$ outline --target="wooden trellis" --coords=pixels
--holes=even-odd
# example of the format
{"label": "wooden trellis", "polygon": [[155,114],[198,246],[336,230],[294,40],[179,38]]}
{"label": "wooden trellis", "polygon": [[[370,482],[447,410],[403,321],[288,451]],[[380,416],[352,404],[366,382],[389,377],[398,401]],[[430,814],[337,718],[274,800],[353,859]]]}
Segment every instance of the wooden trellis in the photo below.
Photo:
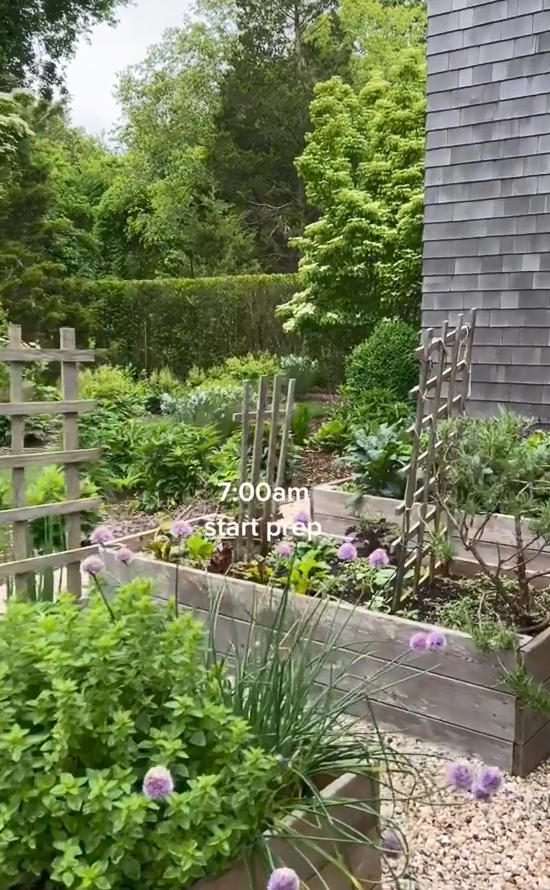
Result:
{"label": "wooden trellis", "polygon": [[[401,554],[395,591],[394,608],[397,608],[405,575],[412,569],[414,573],[413,585],[415,590],[424,574],[423,570],[426,557],[429,561],[425,572],[431,580],[439,566],[433,548],[427,538],[428,525],[432,537],[440,534],[447,522],[439,505],[429,501],[436,481],[437,459],[440,446],[437,429],[438,422],[464,413],[470,388],[472,350],[475,332],[476,310],[472,310],[469,322],[465,323],[461,314],[455,327],[450,327],[448,321],[443,322],[439,335],[434,335],[433,329],[426,329],[422,335],[422,343],[415,353],[420,363],[419,383],[411,392],[417,403],[416,421],[409,431],[413,440],[411,460],[406,469],[407,481],[404,501],[397,509],[398,514],[402,514],[402,528],[399,540]],[[427,434],[427,446],[422,450],[422,435]]]}
{"label": "wooden trellis", "polygon": [[[244,383],[242,411],[232,418],[242,423],[241,457],[239,487],[249,481],[255,493],[261,478],[261,465],[263,449],[263,438],[266,421],[270,423],[266,471],[263,479],[272,490],[284,484],[285,468],[289,445],[296,379],[289,379],[286,396],[284,401],[284,386],[288,378],[284,375],[277,375],[273,381],[271,402],[268,406],[269,388],[269,377],[260,378],[255,411],[252,404],[252,383],[248,381]],[[268,548],[267,531],[269,522],[273,514],[273,501],[271,497],[260,505],[254,496],[248,504],[239,499],[238,518],[239,529],[243,528],[245,521],[261,518],[261,551],[265,556]],[[244,553],[248,558],[253,553],[253,538],[250,523],[244,534],[240,534],[235,542],[235,553],[240,558]],[[248,445],[253,422],[255,423],[251,465],[249,476]],[[277,453],[279,436],[280,440],[279,456],[277,462]]]}
{"label": "wooden trellis", "polygon": [[[0,348],[0,360],[10,365],[10,403],[0,403],[0,415],[11,417],[11,454],[0,456],[0,469],[11,468],[14,508],[0,511],[0,524],[13,524],[13,561],[0,565],[0,579],[14,578],[16,595],[26,598],[30,589],[31,575],[42,570],[67,567],[67,590],[77,596],[81,595],[80,563],[83,558],[97,551],[95,546],[81,547],[81,514],[99,509],[101,498],[80,498],[79,466],[100,457],[100,449],[78,449],[78,414],[95,410],[96,404],[93,400],[78,400],[78,363],[93,363],[96,357],[93,350],[76,349],[74,328],[60,328],[60,349],[34,349],[22,344],[20,325],[9,325],[9,346]],[[25,471],[26,467],[43,467],[50,465],[64,465],[67,501],[62,502],[27,507],[27,489]],[[50,402],[24,402],[23,375],[25,366],[34,362],[61,362],[62,400]],[[54,415],[63,415],[63,451],[29,452],[24,450],[25,416]],[[67,516],[67,551],[35,556],[31,556],[28,523],[34,519]]]}

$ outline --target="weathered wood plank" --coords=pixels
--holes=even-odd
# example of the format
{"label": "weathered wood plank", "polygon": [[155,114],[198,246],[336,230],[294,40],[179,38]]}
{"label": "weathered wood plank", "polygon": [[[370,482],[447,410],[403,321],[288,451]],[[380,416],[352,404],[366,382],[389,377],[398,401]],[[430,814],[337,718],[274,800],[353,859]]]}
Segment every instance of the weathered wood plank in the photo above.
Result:
{"label": "weathered wood plank", "polygon": [[73,401],[61,400],[59,401],[44,402],[36,401],[22,402],[20,401],[0,403],[0,416],[10,416],[14,417],[82,413],[89,413],[94,411],[98,403],[94,400],[75,400]]}
{"label": "weathered wood plank", "polygon": [[101,498],[84,498],[69,501],[17,508],[0,511],[0,524],[6,524],[18,521],[29,521],[50,516],[68,515],[81,512],[92,512],[98,510],[102,503]]}
{"label": "weathered wood plank", "polygon": [[14,577],[25,572],[31,572],[40,571],[47,568],[58,568],[63,567],[76,560],[81,560],[90,555],[97,553],[98,549],[96,544],[70,551],[65,551],[27,558],[25,560],[6,563],[0,565],[0,578],[5,578]]}
{"label": "weathered wood plank", "polygon": [[[395,662],[388,662],[370,655],[359,655],[339,646],[328,646],[314,641],[315,630],[298,625],[293,638],[300,638],[312,659],[319,658],[319,682],[342,691],[364,690],[373,702],[389,705],[424,717],[478,732],[513,743],[514,735],[516,702],[514,696],[499,689],[476,685],[445,677],[432,671],[434,654],[417,656],[414,668]],[[232,652],[239,648],[241,655],[255,643],[267,643],[270,637],[270,629],[257,626],[250,629],[249,623],[220,615],[216,619],[216,639],[221,651]],[[193,609],[194,613],[207,624],[210,613],[203,609]],[[180,599],[185,606],[185,591]],[[445,658],[444,654],[439,657],[439,661]]]}
{"label": "weathered wood plank", "polygon": [[37,467],[42,467],[55,464],[80,464],[86,462],[97,460],[101,457],[101,451],[98,449],[79,449],[71,451],[57,451],[27,452],[19,454],[0,455],[0,470],[9,468],[26,467],[32,466]]}
{"label": "weathered wood plank", "polygon": [[[400,523],[399,510],[401,502],[394,499],[366,495],[354,510],[348,504],[351,493],[338,488],[350,479],[344,479],[337,482],[313,486],[311,496],[313,511],[313,520],[319,523],[325,533],[343,535],[348,527],[360,518],[381,515],[391,522]],[[484,516],[475,517],[468,531],[468,536],[471,541],[482,526],[484,526],[480,540],[475,545],[482,558],[494,566],[498,555],[495,544],[500,546],[500,559],[513,566],[517,546],[514,521],[513,517],[499,514],[495,514],[487,520]],[[547,571],[550,578],[550,546],[544,546],[543,540],[535,539],[527,521],[522,526],[523,543],[529,570],[535,572]],[[452,542],[456,559],[468,558],[469,553],[462,544],[458,533],[455,529],[452,533]],[[418,510],[413,512],[413,520],[417,520]]]}
{"label": "weathered wood plank", "polygon": [[[13,555],[16,560],[23,560],[27,558],[30,550],[29,531],[27,523],[24,516],[19,518],[14,522],[13,533]],[[18,464],[12,467],[12,478],[13,500],[16,509],[24,509],[27,502],[25,469]],[[15,401],[22,401],[24,397],[23,379],[25,370],[20,362],[13,362],[10,367],[10,400]],[[11,420],[11,449],[12,455],[21,455],[24,450],[25,422],[23,418],[17,417]],[[16,577],[15,586],[16,594],[20,597],[32,596],[32,576],[23,574]],[[21,344],[21,326],[9,324],[9,345],[17,351]]]}
{"label": "weathered wood plank", "polygon": [[549,628],[521,646],[520,652],[523,657],[525,666],[528,672],[539,682],[545,683],[550,680],[550,628]]}
{"label": "weathered wood plank", "polygon": [[[417,666],[417,656],[409,651],[410,636],[419,630],[433,631],[433,626],[394,616],[376,613],[342,602],[293,596],[288,609],[288,621],[297,624],[308,620],[316,624],[315,636],[318,642],[341,646],[356,654],[368,654],[383,661],[398,659],[403,666]],[[253,618],[260,625],[269,627],[282,594],[280,590],[265,588],[247,581],[212,575],[187,567],[180,567],[179,588],[188,606],[200,610],[208,609],[208,603],[223,590],[223,599],[219,611],[229,618],[246,622]],[[443,657],[434,653],[425,653],[426,665],[436,674],[492,688],[496,686],[502,674],[501,663],[511,669],[516,665],[516,653],[512,652],[485,655],[478,650],[469,636],[460,632],[446,630],[447,647]],[[154,579],[156,596],[167,599],[173,595],[176,569],[175,565],[137,556],[128,567],[122,567],[116,561],[112,552],[107,550],[105,557],[109,559],[110,570],[117,578],[126,579],[141,577]]]}
{"label": "weathered wood plank", "polygon": [[[374,693],[371,699],[353,700],[348,709],[349,713],[374,727],[373,719],[383,731],[406,733],[434,744],[439,744],[474,755],[509,772],[512,766],[513,742],[509,739],[504,739],[444,721],[440,717],[432,717],[379,701]],[[240,656],[265,634],[264,640],[268,639],[269,629],[262,627],[252,627],[245,622],[223,616],[218,616],[214,627],[210,626],[214,639],[215,650],[220,657],[227,656],[229,667],[234,666],[236,658]],[[340,684],[329,686],[319,683],[316,687],[316,694],[326,694],[328,689],[337,698],[346,694]],[[107,568],[118,570],[120,583],[127,582],[134,574],[127,568],[113,563]],[[210,613],[193,607],[194,614],[208,625]],[[185,592],[181,594],[181,609],[192,609],[184,602]],[[365,657],[364,663],[380,663],[377,659]],[[455,701],[456,688],[450,700]],[[138,576],[143,576],[143,572],[138,572]],[[382,661],[382,671],[386,666]],[[354,655],[349,652],[350,660]],[[114,554],[108,554],[112,560]]]}
{"label": "weathered wood plank", "polygon": [[523,776],[527,776],[545,760],[550,756],[550,721],[547,721],[543,727],[523,745],[517,744],[514,747],[514,754],[512,770],[514,775]]}
{"label": "weathered wood plank", "polygon": [[[63,399],[67,401],[78,401],[78,366],[76,361],[70,361],[64,356],[61,366],[61,382]],[[65,452],[76,452],[79,444],[78,425],[78,413],[64,414],[63,421],[63,444]],[[67,546],[69,551],[73,551],[81,546],[81,516],[79,511],[68,513],[66,523]],[[72,462],[66,462],[64,469],[67,499],[73,501],[80,498],[80,468]],[[80,561],[67,562],[67,590],[76,596],[80,598],[82,584],[80,568]],[[74,328],[62,327],[60,331],[60,346],[62,352],[70,352],[75,350],[76,341]]]}
{"label": "weathered wood plank", "polygon": [[65,361],[83,363],[93,363],[95,360],[95,351],[88,349],[57,349],[53,348],[49,349],[37,349],[29,347],[15,347],[9,346],[0,348],[0,361],[7,362],[29,363],[40,362],[61,362]]}

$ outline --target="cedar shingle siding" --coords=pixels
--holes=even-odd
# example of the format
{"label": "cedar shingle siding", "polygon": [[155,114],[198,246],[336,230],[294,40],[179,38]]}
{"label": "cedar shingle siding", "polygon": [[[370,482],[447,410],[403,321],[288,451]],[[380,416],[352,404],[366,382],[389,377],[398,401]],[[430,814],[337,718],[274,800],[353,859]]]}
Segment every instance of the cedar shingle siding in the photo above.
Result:
{"label": "cedar shingle siding", "polygon": [[445,319],[455,322],[458,313],[477,307],[478,315],[469,410],[473,413],[494,413],[499,403],[550,422],[550,0],[428,0],[429,25],[428,40],[427,133],[423,282],[423,325],[437,327]]}

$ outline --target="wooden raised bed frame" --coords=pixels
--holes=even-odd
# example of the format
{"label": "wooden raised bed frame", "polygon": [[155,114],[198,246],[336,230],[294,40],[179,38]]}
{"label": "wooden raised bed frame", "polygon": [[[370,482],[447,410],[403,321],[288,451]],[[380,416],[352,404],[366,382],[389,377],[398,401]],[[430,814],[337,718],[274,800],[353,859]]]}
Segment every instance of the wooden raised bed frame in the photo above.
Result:
{"label": "wooden raised bed frame", "polygon": [[[433,630],[433,626],[390,615],[384,615],[328,599],[322,601],[295,594],[288,609],[291,624],[316,611],[315,648],[338,636],[332,660],[339,670],[348,665],[350,672],[339,678],[338,687],[343,693],[385,670],[369,693],[370,704],[353,707],[353,714],[371,722],[373,714],[381,728],[406,734],[431,743],[440,744],[478,757],[510,773],[523,776],[533,771],[550,753],[550,715],[535,715],[521,707],[515,696],[502,685],[503,671],[522,663],[535,680],[550,688],[550,629],[535,638],[519,637],[514,651],[483,654],[468,634],[443,629],[447,640],[446,652],[415,654],[408,649],[412,633]],[[120,585],[136,578],[152,579],[155,596],[161,601],[173,597],[177,570],[180,604],[208,622],[212,601],[220,602],[215,630],[217,650],[229,653],[235,645],[245,646],[252,617],[259,629],[271,626],[282,592],[239,579],[206,574],[201,570],[164,563],[138,553],[156,536],[154,531],[124,539],[124,544],[137,553],[128,567],[118,562],[110,548],[103,554],[109,577]],[[331,675],[322,678],[326,685],[332,685]]]}
{"label": "wooden raised bed frame", "polygon": [[[333,805],[329,811],[339,821],[340,831],[328,821],[323,819],[314,824],[297,811],[289,821],[296,838],[292,844],[281,838],[273,838],[269,843],[272,852],[284,866],[294,869],[308,890],[354,890],[354,885],[345,872],[331,862],[339,858],[343,860],[347,869],[362,890],[379,890],[381,879],[381,854],[376,846],[379,842],[378,808],[379,804],[378,783],[372,778],[347,773],[332,781],[327,777],[325,786],[321,788],[321,796],[327,800],[342,799],[342,805]],[[229,872],[215,879],[205,879],[194,885],[194,890],[234,890],[238,888],[245,890],[250,887],[249,874],[244,862],[239,862]],[[251,865],[255,885],[259,888],[265,888],[269,876],[258,862]],[[351,843],[345,833],[346,828],[360,832],[363,836],[372,838],[373,845]],[[373,815],[343,803],[347,800],[373,801]],[[300,837],[323,838],[314,842],[325,851],[327,856],[305,843],[303,847],[304,855],[300,853],[301,847],[297,838],[298,833]]]}
{"label": "wooden raised bed frame", "polygon": [[[384,516],[387,520],[400,526],[402,519],[396,510],[403,502],[396,499],[366,495],[354,511],[349,504],[350,492],[340,487],[350,479],[342,479],[335,482],[313,486],[311,490],[311,501],[312,519],[320,525],[323,534],[341,536],[351,526],[366,517]],[[513,517],[495,513],[486,523],[476,549],[488,566],[495,567],[500,564],[512,568],[516,541]],[[525,552],[529,573],[537,574],[548,571],[548,581],[540,576],[533,581],[536,587],[548,586],[550,579],[550,546],[526,548]],[[461,574],[471,575],[479,572],[479,563],[466,551],[456,531],[451,538],[454,555],[453,561]],[[532,532],[523,525],[523,540],[534,545]],[[475,521],[471,534],[485,521],[480,515]],[[413,522],[417,520],[419,514],[412,508]]]}

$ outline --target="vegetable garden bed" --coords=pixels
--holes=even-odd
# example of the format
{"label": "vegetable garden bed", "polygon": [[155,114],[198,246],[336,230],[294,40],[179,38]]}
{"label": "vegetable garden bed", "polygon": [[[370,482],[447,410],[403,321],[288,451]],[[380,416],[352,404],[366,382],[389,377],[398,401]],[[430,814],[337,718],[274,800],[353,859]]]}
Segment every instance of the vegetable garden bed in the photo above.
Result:
{"label": "vegetable garden bed", "polygon": [[[369,722],[374,718],[383,729],[408,733],[414,737],[474,754],[516,775],[526,775],[550,754],[550,713],[536,714],[524,708],[516,687],[503,683],[507,675],[520,680],[526,675],[550,689],[550,629],[533,638],[519,634],[511,650],[483,653],[468,634],[376,612],[338,600],[291,594],[290,625],[299,633],[300,623],[316,612],[315,637],[311,644],[312,654],[332,640],[331,666],[324,681],[342,695],[368,679],[374,682],[369,701],[362,707],[353,706],[353,713]],[[226,575],[207,573],[203,570],[162,561],[139,552],[155,537],[154,531],[124,539],[124,544],[136,552],[128,566],[121,563],[109,548],[104,553],[106,570],[118,585],[139,577],[151,579],[159,601],[173,598],[178,573],[178,602],[208,622],[216,603],[215,637],[218,650],[231,655],[235,646],[245,647],[250,634],[251,622],[257,634],[272,625],[284,591]],[[408,648],[413,633],[437,631],[445,633],[446,651],[417,653]]]}
{"label": "vegetable garden bed", "polygon": [[[380,515],[392,523],[400,524],[402,520],[396,510],[403,501],[397,499],[365,495],[355,508],[349,504],[352,492],[344,487],[351,480],[347,478],[334,482],[313,486],[311,490],[311,501],[312,519],[319,524],[324,534],[344,536],[350,526],[359,519]],[[487,520],[482,516],[476,517],[472,526],[471,535],[475,534],[475,529],[483,527],[475,550],[489,566],[506,565],[512,561],[516,552],[516,537],[513,517],[495,513]],[[547,586],[550,575],[550,546],[541,546],[524,523],[522,527],[523,540],[529,544],[524,550],[529,574],[548,573],[548,578],[539,577],[534,580],[534,586]],[[451,539],[455,562],[463,573],[471,573],[472,568],[479,572],[478,563],[466,549],[458,533],[453,531]],[[413,507],[412,522],[417,521],[418,513]]]}

